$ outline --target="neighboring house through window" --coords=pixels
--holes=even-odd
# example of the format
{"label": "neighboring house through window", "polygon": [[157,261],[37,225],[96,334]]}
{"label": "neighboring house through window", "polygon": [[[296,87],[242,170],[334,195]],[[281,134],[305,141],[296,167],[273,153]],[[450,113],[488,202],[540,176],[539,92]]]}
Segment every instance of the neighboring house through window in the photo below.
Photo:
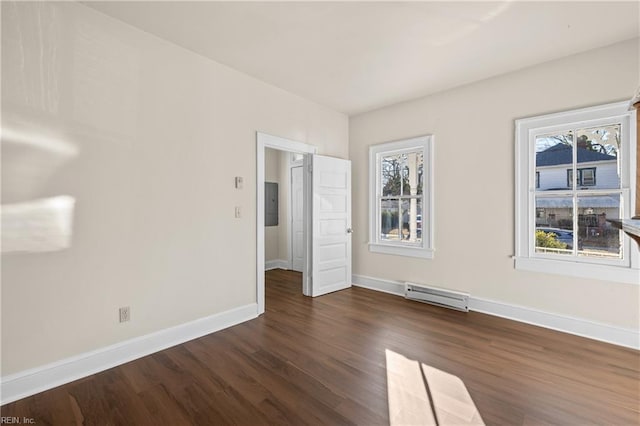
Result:
{"label": "neighboring house through window", "polygon": [[[577,169],[576,186],[596,186],[596,167],[592,167],[590,168],[581,168]],[[567,169],[567,188],[571,187],[573,180],[573,169]],[[615,156],[612,161],[616,161]],[[611,157],[610,155],[606,157]]]}
{"label": "neighboring house through window", "polygon": [[432,237],[433,233],[432,172],[432,136],[424,136],[404,140],[370,146],[370,236],[369,251],[416,257],[431,258],[433,254]]}
{"label": "neighboring house through window", "polygon": [[634,147],[630,142],[635,134],[627,102],[531,118],[516,120],[516,268],[637,283],[639,277],[637,253],[622,232],[608,223],[607,219],[629,218],[630,214],[631,196],[634,183],[631,176],[635,154]]}

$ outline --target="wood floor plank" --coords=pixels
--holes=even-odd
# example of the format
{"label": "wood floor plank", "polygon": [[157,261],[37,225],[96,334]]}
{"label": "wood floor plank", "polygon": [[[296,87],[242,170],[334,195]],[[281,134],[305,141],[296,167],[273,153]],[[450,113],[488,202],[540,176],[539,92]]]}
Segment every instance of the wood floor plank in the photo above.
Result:
{"label": "wood floor plank", "polygon": [[266,273],[266,313],[259,318],[1,407],[1,415],[34,418],[37,424],[136,425],[221,425],[225,424],[254,425],[267,424],[282,425],[349,424],[374,425],[389,424],[385,350],[389,350],[456,376],[464,382],[484,421],[490,425],[640,425],[640,352],[474,312],[462,313],[360,288],[352,288],[313,299],[301,295],[301,274],[277,269]]}

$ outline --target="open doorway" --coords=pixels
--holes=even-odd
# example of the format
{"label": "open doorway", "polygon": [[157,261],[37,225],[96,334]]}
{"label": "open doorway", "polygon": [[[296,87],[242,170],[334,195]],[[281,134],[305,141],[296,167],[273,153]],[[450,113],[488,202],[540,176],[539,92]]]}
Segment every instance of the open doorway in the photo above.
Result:
{"label": "open doorway", "polygon": [[265,152],[265,270],[280,269],[285,269],[302,273],[304,266],[304,193],[303,154],[267,148]]}
{"label": "open doorway", "polygon": [[304,244],[304,197],[303,154],[269,148],[265,149],[265,301],[265,311],[288,308],[279,305],[285,300],[296,300],[303,296]]}
{"label": "open doorway", "polygon": [[[305,296],[315,297],[351,287],[351,247],[353,230],[351,226],[351,161],[333,157],[317,155],[315,147],[305,144],[261,133],[257,133],[257,228],[256,295],[259,315],[265,312],[265,220],[266,214],[265,191],[265,165],[267,149],[272,149],[302,154],[303,197],[303,233],[302,292]],[[287,264],[292,266],[293,260]]]}
{"label": "open doorway", "polygon": [[[309,214],[308,208],[310,204],[308,187],[310,183],[304,173],[304,156],[316,153],[316,147],[302,143],[258,132],[257,137],[257,290],[258,314],[265,313],[265,270],[291,270],[295,267],[300,272],[287,274],[289,282],[297,276],[301,278],[301,288],[303,293],[309,295],[309,264],[307,252],[309,222],[304,218]],[[265,207],[276,202],[278,222],[271,221],[272,226],[267,226]],[[294,207],[296,210],[296,223],[292,222]],[[292,197],[295,186],[296,195]],[[278,275],[272,272],[270,276]],[[292,177],[297,179],[292,182]]]}

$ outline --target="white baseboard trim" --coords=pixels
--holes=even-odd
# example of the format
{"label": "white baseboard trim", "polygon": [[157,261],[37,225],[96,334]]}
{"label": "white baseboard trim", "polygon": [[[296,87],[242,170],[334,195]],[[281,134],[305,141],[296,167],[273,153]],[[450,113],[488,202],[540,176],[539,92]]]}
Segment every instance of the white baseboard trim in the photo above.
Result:
{"label": "white baseboard trim", "polygon": [[[619,327],[584,319],[542,311],[535,309],[472,296],[469,299],[469,310],[501,317],[567,333],[630,348],[640,350],[640,332],[634,329]],[[357,275],[352,276],[352,285],[404,297],[404,286],[402,282]]]}
{"label": "white baseboard trim", "polygon": [[276,259],[276,260],[265,261],[265,271],[276,269],[287,269],[285,270],[291,269],[291,267],[289,261],[284,260],[280,259]]}
{"label": "white baseboard trim", "polygon": [[640,350],[640,331],[632,329],[614,326],[581,318],[551,313],[531,308],[475,297],[469,297],[469,310],[484,313],[518,321],[588,338],[634,349]]}
{"label": "white baseboard trim", "polygon": [[9,375],[1,378],[0,389],[0,406],[31,395],[68,383],[162,350],[244,322],[257,317],[257,304],[253,303],[179,325],[74,356],[49,364]]}
{"label": "white baseboard trim", "polygon": [[404,297],[404,284],[400,282],[376,278],[354,274],[352,277],[352,284],[355,286],[369,289]]}

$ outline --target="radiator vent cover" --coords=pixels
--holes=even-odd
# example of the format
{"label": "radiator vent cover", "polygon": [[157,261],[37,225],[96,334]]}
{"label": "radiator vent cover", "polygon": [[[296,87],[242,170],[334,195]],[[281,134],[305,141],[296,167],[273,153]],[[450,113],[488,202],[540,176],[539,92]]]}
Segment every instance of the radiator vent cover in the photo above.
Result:
{"label": "radiator vent cover", "polygon": [[405,285],[405,298],[428,303],[461,311],[468,312],[468,304],[469,294],[467,293],[422,285],[406,282]]}

